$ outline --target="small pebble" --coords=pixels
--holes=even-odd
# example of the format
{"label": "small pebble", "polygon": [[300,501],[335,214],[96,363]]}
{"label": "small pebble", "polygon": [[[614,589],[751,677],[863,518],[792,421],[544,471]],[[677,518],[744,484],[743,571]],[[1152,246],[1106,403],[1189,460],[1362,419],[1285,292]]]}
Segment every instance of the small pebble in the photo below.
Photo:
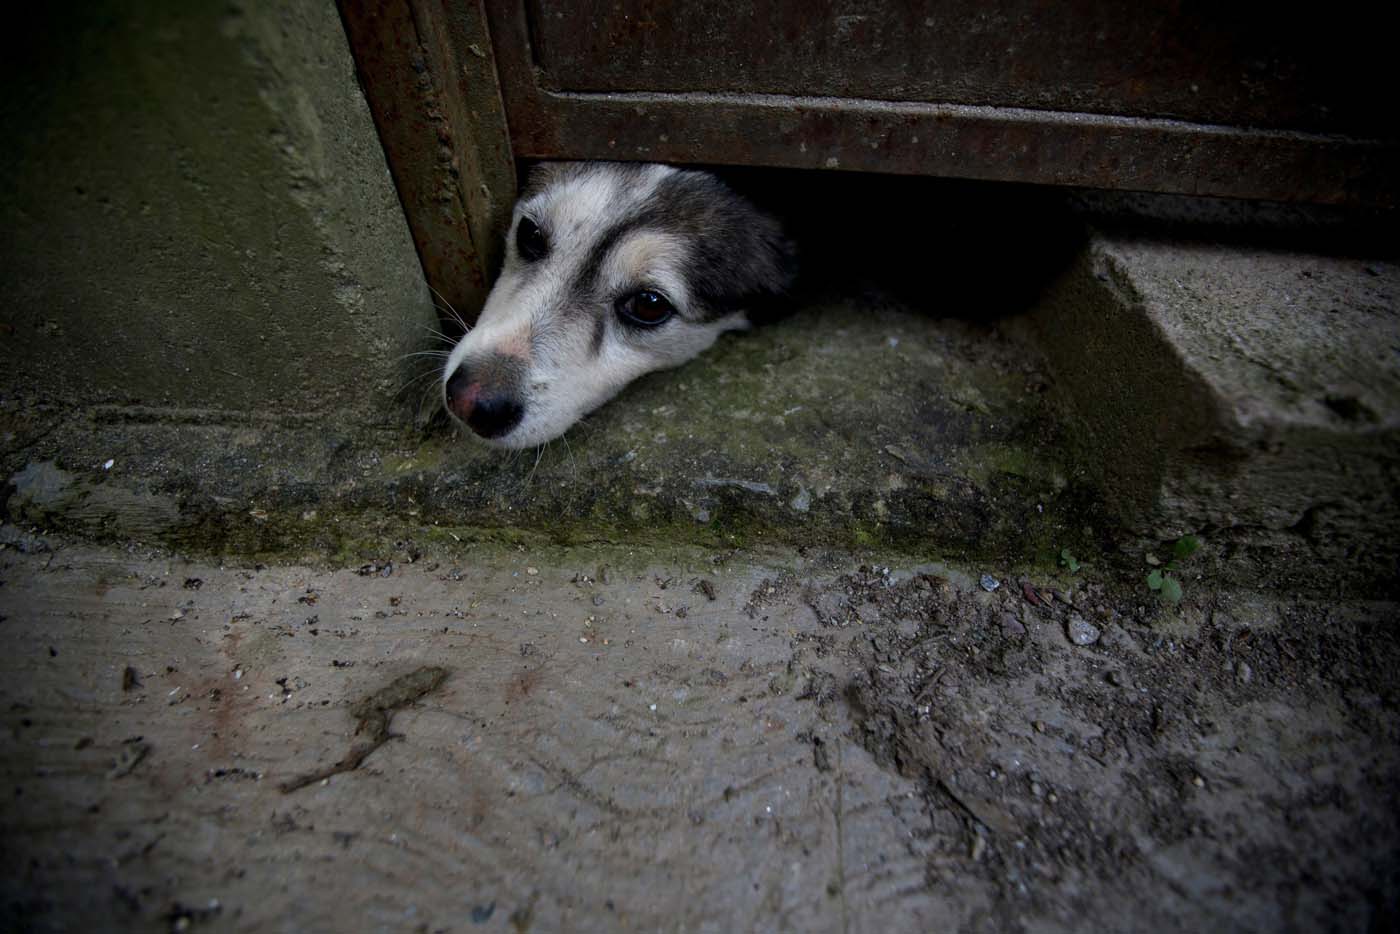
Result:
{"label": "small pebble", "polygon": [[1074,645],[1085,646],[1096,643],[1100,637],[1100,630],[1078,614],[1071,614],[1067,623],[1066,629],[1068,637]]}
{"label": "small pebble", "polygon": [[1026,628],[1023,623],[1019,620],[1016,614],[1007,612],[1001,615],[1000,621],[1003,634],[1010,637],[1016,637],[1026,635]]}
{"label": "small pebble", "polygon": [[526,568],[527,575],[531,576],[535,576],[539,574],[538,568],[531,566]]}
{"label": "small pebble", "polygon": [[600,594],[594,594],[591,601],[593,606],[602,606],[605,602],[605,598]]}
{"label": "small pebble", "polygon": [[1243,684],[1247,684],[1251,682],[1253,677],[1252,667],[1246,662],[1242,661],[1237,664],[1235,673],[1238,681]]}
{"label": "small pebble", "polygon": [[995,592],[1000,586],[1000,581],[995,577],[989,574],[983,574],[980,579],[980,583],[983,589],[988,592]]}

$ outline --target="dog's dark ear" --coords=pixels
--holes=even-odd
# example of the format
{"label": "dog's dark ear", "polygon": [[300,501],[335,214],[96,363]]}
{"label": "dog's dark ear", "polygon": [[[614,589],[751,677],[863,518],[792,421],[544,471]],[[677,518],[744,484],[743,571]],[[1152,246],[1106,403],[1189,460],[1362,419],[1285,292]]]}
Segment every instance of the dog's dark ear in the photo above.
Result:
{"label": "dog's dark ear", "polygon": [[778,221],[767,214],[756,212],[755,241],[749,248],[746,275],[739,276],[739,281],[746,285],[748,292],[736,298],[734,305],[746,312],[749,319],[756,324],[777,318],[790,310],[790,296],[800,270],[799,256],[795,243],[787,237]]}
{"label": "dog's dark ear", "polygon": [[795,242],[788,237],[780,224],[774,219],[775,231],[769,235],[769,249],[773,258],[773,278],[769,289],[773,294],[785,295],[790,292],[800,273],[800,258]]}
{"label": "dog's dark ear", "polygon": [[688,238],[691,244],[688,275],[707,317],[716,318],[740,311],[749,312],[751,318],[779,305],[792,286],[797,272],[796,251],[778,221],[709,173],[685,170],[666,178],[649,199],[648,210],[657,226],[673,229]]}

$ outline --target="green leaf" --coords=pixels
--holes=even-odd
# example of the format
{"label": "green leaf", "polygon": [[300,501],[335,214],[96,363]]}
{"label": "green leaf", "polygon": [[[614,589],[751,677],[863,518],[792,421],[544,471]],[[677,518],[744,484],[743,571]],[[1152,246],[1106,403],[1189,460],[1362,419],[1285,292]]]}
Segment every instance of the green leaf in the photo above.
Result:
{"label": "green leaf", "polygon": [[1177,540],[1174,546],[1174,559],[1178,560],[1186,558],[1193,554],[1201,547],[1201,543],[1199,539],[1193,535],[1186,535]]}
{"label": "green leaf", "polygon": [[1164,598],[1174,604],[1179,602],[1182,597],[1182,589],[1180,584],[1174,577],[1165,577],[1162,582],[1161,592]]}
{"label": "green leaf", "polygon": [[1157,591],[1162,589],[1164,580],[1161,570],[1153,570],[1147,577],[1147,583],[1150,589]]}
{"label": "green leaf", "polygon": [[1073,573],[1079,571],[1081,564],[1073,555],[1067,547],[1061,550],[1060,555],[1061,563],[1069,569]]}

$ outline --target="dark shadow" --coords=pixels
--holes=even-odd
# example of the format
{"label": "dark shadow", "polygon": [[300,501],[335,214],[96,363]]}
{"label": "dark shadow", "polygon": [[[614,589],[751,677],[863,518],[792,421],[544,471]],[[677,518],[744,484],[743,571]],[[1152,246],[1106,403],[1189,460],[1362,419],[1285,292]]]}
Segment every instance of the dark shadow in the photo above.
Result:
{"label": "dark shadow", "polygon": [[781,217],[800,251],[801,273],[795,304],[836,296],[868,295],[934,314],[987,322],[1028,309],[1083,248],[1091,228],[1128,236],[1226,244],[1379,260],[1400,258],[1400,213],[1393,209],[1257,202],[1140,192],[1118,192],[990,182],[821,171],[744,168],[710,168],[751,199]]}
{"label": "dark shadow", "polygon": [[781,217],[798,247],[801,267],[796,302],[821,301],[824,297],[862,295],[942,316],[988,321],[1026,310],[1079,251],[1084,241],[1084,227],[1061,190],[976,181],[791,170],[721,169],[717,172],[752,200]]}

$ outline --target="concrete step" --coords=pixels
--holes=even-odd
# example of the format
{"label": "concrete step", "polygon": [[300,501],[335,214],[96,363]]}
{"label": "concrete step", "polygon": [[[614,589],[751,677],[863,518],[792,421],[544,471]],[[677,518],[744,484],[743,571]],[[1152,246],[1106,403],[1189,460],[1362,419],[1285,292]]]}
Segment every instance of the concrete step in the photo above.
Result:
{"label": "concrete step", "polygon": [[[415,436],[286,419],[262,422],[207,413],[106,411],[96,418],[69,416],[60,428],[13,447],[6,466],[16,490],[8,505],[14,520],[39,525],[75,525],[90,533],[170,540],[205,550],[324,547],[403,525],[545,534],[558,540],[681,541],[732,547],[768,542],[883,547],[928,554],[1032,560],[1072,547],[1083,553],[1094,548],[1093,493],[1061,458],[1065,451],[1037,356],[997,328],[942,318],[868,296],[829,302],[752,333],[725,338],[711,353],[681,369],[644,378],[561,440],[539,450],[505,455],[446,430]],[[11,436],[25,436],[25,415],[11,411]]]}
{"label": "concrete step", "polygon": [[1029,315],[985,325],[943,316],[871,293],[822,301],[751,334],[732,336],[691,365],[643,379],[561,440],[539,450],[503,455],[443,428],[418,433],[291,417],[118,408],[55,417],[9,404],[3,468],[14,489],[7,506],[11,521],[176,544],[204,552],[334,552],[434,528],[442,536],[541,536],[562,542],[604,541],[746,547],[768,543],[886,549],[931,558],[1052,563],[1067,549],[1079,560],[1119,563],[1136,573],[1147,559],[1169,560],[1175,541],[1190,534],[1208,545],[1188,571],[1251,586],[1319,591],[1391,592],[1400,546],[1400,270],[1393,262],[1100,232]]}
{"label": "concrete step", "polygon": [[1075,461],[1093,474],[1131,549],[1170,541],[1189,533],[1214,542],[1235,575],[1274,585],[1367,586],[1389,582],[1400,557],[1400,267],[1393,262],[1119,233],[1098,233],[1030,319],[1058,390],[1066,400]]}

